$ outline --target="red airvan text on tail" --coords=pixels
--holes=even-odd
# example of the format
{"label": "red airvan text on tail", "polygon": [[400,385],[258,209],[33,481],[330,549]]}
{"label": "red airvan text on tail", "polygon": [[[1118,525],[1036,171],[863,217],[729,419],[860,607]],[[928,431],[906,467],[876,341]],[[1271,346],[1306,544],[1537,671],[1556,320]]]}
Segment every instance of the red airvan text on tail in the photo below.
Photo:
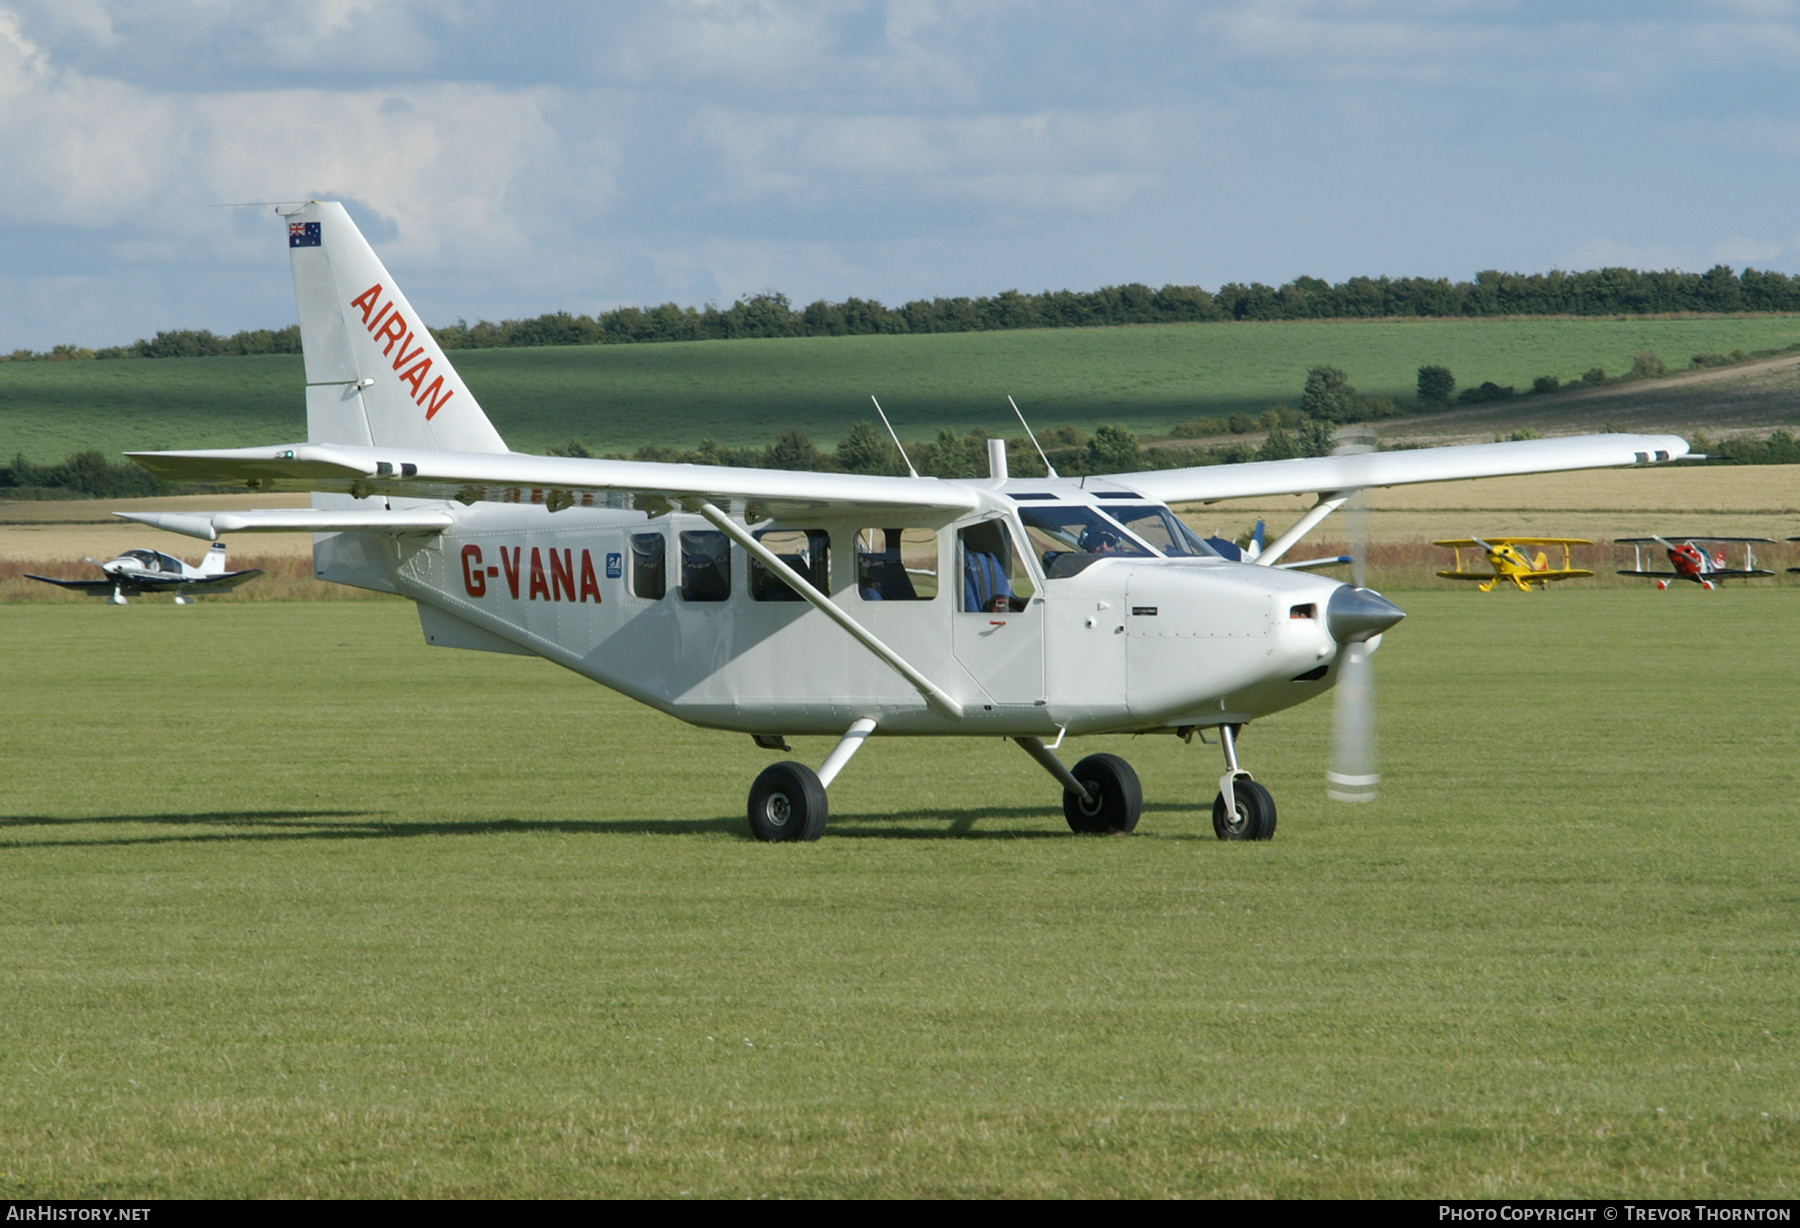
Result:
{"label": "red airvan text on tail", "polygon": [[402,382],[411,385],[413,401],[426,408],[425,418],[431,419],[454,394],[454,390],[445,388],[441,373],[427,385],[424,380],[431,374],[433,359],[424,355],[424,343],[412,348],[416,334],[392,301],[381,303],[382,285],[378,283],[351,300],[351,306],[359,309],[365,325],[378,345],[386,338],[383,355],[393,357],[392,367]]}

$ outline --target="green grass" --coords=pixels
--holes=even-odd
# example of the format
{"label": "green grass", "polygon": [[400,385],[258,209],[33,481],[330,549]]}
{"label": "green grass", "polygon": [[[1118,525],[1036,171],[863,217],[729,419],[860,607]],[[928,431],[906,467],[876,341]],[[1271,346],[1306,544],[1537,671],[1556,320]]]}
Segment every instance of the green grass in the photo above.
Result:
{"label": "green grass", "polygon": [[1418,592],[1380,654],[1387,784],[1375,807],[1331,807],[1321,796],[1330,707],[1318,703],[1259,724],[1243,750],[1283,807],[1279,836],[1266,846],[1221,845],[1209,830],[1218,752],[1168,739],[1094,740],[1133,759],[1151,800],[1138,836],[1095,840],[1066,834],[1052,781],[1005,743],[876,739],[833,787],[833,830],[816,846],[759,846],[747,838],[742,796],[769,755],[742,737],[694,731],[537,661],[426,649],[405,603],[0,607],[7,715],[0,743],[0,1196],[745,1195],[1791,1196],[1800,1155],[1800,1072],[1792,744],[1796,682],[1791,589],[1711,593],[1590,591],[1517,602]]}
{"label": "green grass", "polygon": [[[906,439],[928,439],[941,427],[1016,430],[1004,396],[1014,394],[1036,426],[1122,424],[1158,434],[1183,421],[1297,402],[1309,366],[1338,364],[1365,394],[1411,399],[1419,365],[1448,364],[1465,387],[1489,380],[1526,390],[1538,374],[1572,379],[1596,364],[1615,374],[1629,370],[1633,353],[1653,348],[1676,370],[1695,352],[1773,349],[1800,342],[1800,318],[1768,316],[1666,319],[1508,319],[1179,325],[885,337],[858,337],[455,352],[452,358],[512,447],[533,451],[577,437],[604,451],[628,451],[647,443],[692,446],[708,435],[730,445],[766,444],[789,427],[802,426],[824,445],[834,444],[879,395]],[[0,364],[0,455],[55,461],[75,450],[247,446],[303,436],[302,363],[293,356]]]}

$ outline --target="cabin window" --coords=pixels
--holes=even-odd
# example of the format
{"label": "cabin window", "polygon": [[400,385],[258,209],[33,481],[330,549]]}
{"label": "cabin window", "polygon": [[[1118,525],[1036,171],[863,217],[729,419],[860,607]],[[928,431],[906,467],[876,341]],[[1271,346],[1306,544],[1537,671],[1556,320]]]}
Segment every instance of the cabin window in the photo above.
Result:
{"label": "cabin window", "polygon": [[1033,548],[1038,554],[1047,576],[1054,579],[1073,574],[1099,558],[1126,556],[1151,557],[1151,552],[1093,509],[1082,504],[1020,508],[1020,515]]}
{"label": "cabin window", "polygon": [[683,600],[691,602],[722,602],[728,599],[731,587],[729,539],[722,532],[708,531],[684,531],[680,533],[681,575],[679,592]]}
{"label": "cabin window", "polygon": [[1024,610],[1034,594],[1034,587],[1002,521],[990,520],[962,529],[958,536],[962,585],[962,609],[966,612],[1004,612]]}
{"label": "cabin window", "polygon": [[939,590],[938,532],[928,528],[880,528],[862,530],[857,535],[857,584],[859,596],[866,601],[919,601],[935,599]]}
{"label": "cabin window", "polygon": [[666,540],[661,533],[633,534],[630,539],[631,565],[630,588],[634,596],[650,600],[661,600],[666,592]]}
{"label": "cabin window", "polygon": [[[828,532],[820,529],[792,530],[773,529],[755,533],[756,539],[812,585],[820,593],[829,593],[829,565],[830,537]],[[753,557],[750,561],[749,580],[750,594],[755,601],[800,601],[804,599],[788,583]]]}
{"label": "cabin window", "polygon": [[1173,557],[1188,556],[1217,557],[1217,553],[1181,522],[1168,507],[1159,505],[1117,505],[1105,507],[1106,513],[1134,534],[1164,554]]}

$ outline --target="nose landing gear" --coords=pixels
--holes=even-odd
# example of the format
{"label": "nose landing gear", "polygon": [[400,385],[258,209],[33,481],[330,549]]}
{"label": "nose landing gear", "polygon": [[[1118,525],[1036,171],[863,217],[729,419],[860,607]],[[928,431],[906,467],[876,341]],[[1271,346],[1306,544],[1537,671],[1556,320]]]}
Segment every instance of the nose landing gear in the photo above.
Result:
{"label": "nose landing gear", "polygon": [[1221,725],[1219,729],[1227,770],[1220,779],[1220,791],[1213,804],[1213,827],[1219,840],[1268,840],[1275,834],[1277,819],[1276,805],[1267,789],[1256,782],[1239,764],[1235,738],[1241,726]]}

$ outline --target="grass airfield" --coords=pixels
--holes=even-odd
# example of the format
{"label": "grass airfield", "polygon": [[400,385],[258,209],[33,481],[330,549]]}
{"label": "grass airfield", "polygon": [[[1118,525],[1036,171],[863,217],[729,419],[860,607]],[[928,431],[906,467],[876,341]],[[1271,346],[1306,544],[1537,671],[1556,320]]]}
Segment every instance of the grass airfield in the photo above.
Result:
{"label": "grass airfield", "polygon": [[[1075,839],[1063,827],[1055,785],[1017,749],[991,741],[873,741],[833,788],[833,829],[817,846],[758,846],[741,817],[750,778],[773,757],[740,736],[694,731],[539,661],[425,648],[411,606],[398,602],[0,606],[8,714],[0,741],[0,1196],[712,1195],[1791,1196],[1800,1166],[1800,1002],[1796,1002],[1795,591],[1786,587],[1701,591],[1414,592],[1379,656],[1386,786],[1376,806],[1332,806],[1322,799],[1330,705],[1316,703],[1257,724],[1243,752],[1282,806],[1279,836],[1266,845],[1218,844],[1208,818],[1219,752],[1162,738],[1090,740],[1133,760],[1150,802],[1137,836]],[[817,763],[827,743],[806,738],[795,757]]]}

